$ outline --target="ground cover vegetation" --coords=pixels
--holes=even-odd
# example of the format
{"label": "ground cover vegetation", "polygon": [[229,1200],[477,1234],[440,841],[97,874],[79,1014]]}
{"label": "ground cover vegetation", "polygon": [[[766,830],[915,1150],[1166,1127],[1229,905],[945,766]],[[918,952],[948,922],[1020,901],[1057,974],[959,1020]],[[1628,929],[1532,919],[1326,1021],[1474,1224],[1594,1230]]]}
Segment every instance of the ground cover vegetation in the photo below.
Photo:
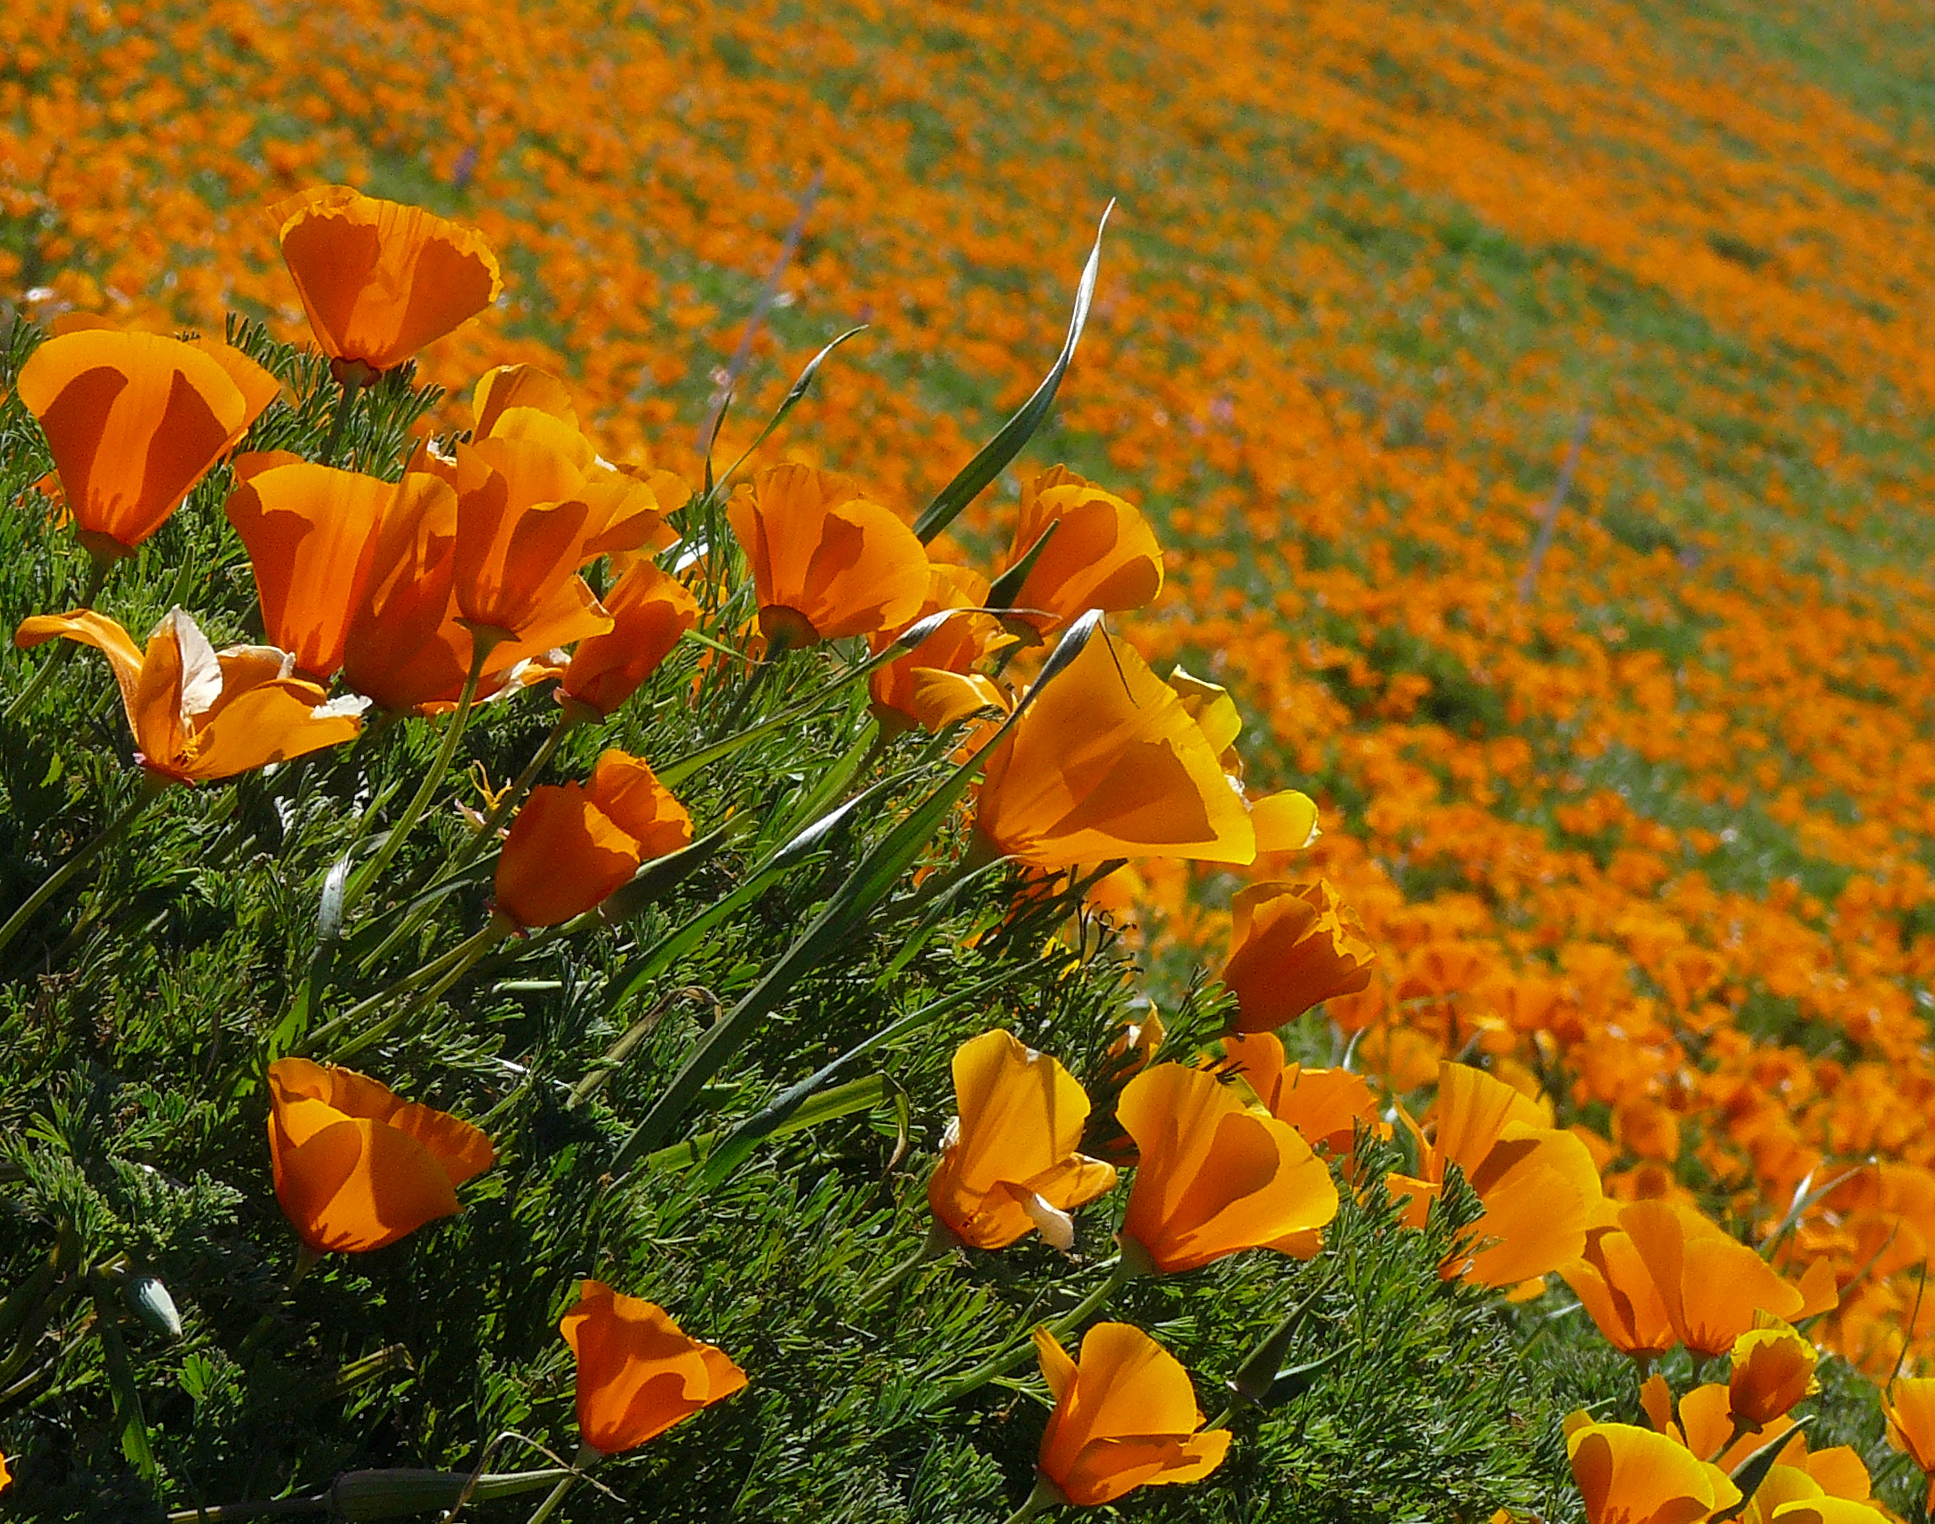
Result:
{"label": "ground cover vegetation", "polygon": [[[1910,7],[1248,5],[1166,19],[1109,4],[1070,9],[352,4],[93,7],[0,16],[0,598],[16,647],[1,662],[0,1443],[26,1517],[1010,1518],[1088,1507],[1148,1518],[1921,1518],[1935,1429],[1922,1281],[1935,1226],[1926,559],[1929,112]],[[1073,300],[1087,327],[1034,407]]]}

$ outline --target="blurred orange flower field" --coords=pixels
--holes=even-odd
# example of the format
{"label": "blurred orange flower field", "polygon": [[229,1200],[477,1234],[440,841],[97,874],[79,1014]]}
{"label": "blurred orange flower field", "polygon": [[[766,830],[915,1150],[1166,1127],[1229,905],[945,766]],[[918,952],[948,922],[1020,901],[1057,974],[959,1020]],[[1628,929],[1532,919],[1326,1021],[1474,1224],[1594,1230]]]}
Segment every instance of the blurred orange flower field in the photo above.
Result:
{"label": "blurred orange flower field", "polygon": [[861,324],[751,466],[823,466],[909,521],[1036,386],[1057,350],[1076,277],[1111,200],[1092,314],[1048,426],[934,546],[935,561],[999,565],[1023,484],[1058,462],[1142,512],[1165,553],[1160,596],[1129,619],[1143,655],[1231,691],[1251,795],[1294,786],[1318,804],[1316,844],[1237,868],[1167,858],[1119,869],[1093,895],[1133,925],[1159,1011],[1231,955],[1233,897],[1291,874],[1328,879],[1377,953],[1368,985],[1327,1001],[1336,1054],[1421,1115],[1446,1059],[1479,1064],[1527,1096],[1548,1095],[1616,1201],[1697,1203],[1797,1284],[1819,1262],[1841,1294],[1815,1336],[1874,1378],[1935,1371],[1935,1301],[1920,1294],[1935,1235],[1935,539],[1935,97],[1935,33],[1919,3],[1464,0],[1254,1],[1161,11],[1116,0],[1050,6],[418,0],[67,3],[0,10],[0,312],[218,332],[231,309],[298,343],[310,332],[266,209],[328,181],[425,208],[484,234],[503,270],[495,305],[424,353],[421,375],[450,389],[417,434],[468,426],[471,380],[519,361],[556,373],[606,455],[703,479],[706,426],[731,391],[717,456],[737,459],[822,345]]}

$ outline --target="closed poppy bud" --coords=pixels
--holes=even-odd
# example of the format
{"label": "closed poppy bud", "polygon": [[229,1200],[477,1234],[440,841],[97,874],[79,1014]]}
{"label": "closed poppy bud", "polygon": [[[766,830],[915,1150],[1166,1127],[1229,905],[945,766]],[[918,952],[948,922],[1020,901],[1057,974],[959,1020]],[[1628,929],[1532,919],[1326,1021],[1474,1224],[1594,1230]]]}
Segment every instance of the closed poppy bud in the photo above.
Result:
{"label": "closed poppy bud", "polygon": [[313,1251],[365,1252],[386,1246],[428,1222],[459,1211],[454,1189],[495,1163],[494,1147],[478,1129],[442,1112],[404,1101],[379,1083],[353,1071],[287,1057],[269,1065],[270,1112],[268,1129],[277,1199],[306,1247]]}
{"label": "closed poppy bud", "polygon": [[492,304],[502,288],[496,257],[480,234],[414,207],[369,197],[345,186],[323,186],[286,199],[270,208],[282,253],[321,349],[335,361],[359,362],[374,372],[388,371]]}
{"label": "closed poppy bud", "polygon": [[1034,1338],[1039,1362],[1055,1404],[1042,1440],[1038,1465],[1041,1476],[1072,1506],[1089,1507],[1110,1503],[1139,1486],[1175,1484],[1201,1479],[1223,1462],[1232,1439],[1228,1429],[1206,1430],[1186,1369],[1160,1345],[1132,1325],[1102,1321],[1088,1329],[1075,1362],[1046,1328],[1037,1329]]}
{"label": "closed poppy bud", "polygon": [[1309,884],[1265,883],[1248,886],[1233,897],[1231,952],[1220,977],[1237,997],[1236,1027],[1243,1032],[1266,1032],[1282,1026],[1328,998],[1359,992],[1369,985],[1374,954],[1355,915],[1325,880]]}
{"label": "closed poppy bud", "polygon": [[1088,610],[1127,611],[1152,603],[1163,585],[1163,552],[1146,520],[1130,503],[1058,465],[1024,485],[1014,538],[1005,564],[1016,567],[1047,533],[1049,538],[1012,599],[1012,617],[1044,633]]}
{"label": "closed poppy bud", "polygon": [[1761,1314],[1756,1327],[1741,1334],[1732,1347],[1729,1389],[1731,1410],[1737,1422],[1756,1431],[1794,1407],[1800,1400],[1820,1390],[1815,1375],[1817,1356],[1814,1345],[1781,1319]]}
{"label": "closed poppy bud", "polygon": [[292,675],[293,658],[272,647],[232,647],[216,653],[191,617],[177,607],[161,620],[143,651],[116,622],[91,610],[30,617],[16,630],[15,644],[26,649],[59,637],[100,649],[114,671],[142,766],[155,776],[186,783],[220,780],[350,739],[359,732],[365,699],[330,699],[320,687]]}
{"label": "closed poppy bud", "polygon": [[1567,1424],[1567,1450],[1589,1524],[1696,1524],[1717,1510],[1738,1501],[1739,1492],[1723,1474],[1666,1436],[1627,1424]]}
{"label": "closed poppy bud", "polygon": [[1036,1230],[1064,1252],[1073,1246],[1074,1228],[1068,1213],[1112,1189],[1117,1175],[1112,1166],[1076,1152],[1091,1107],[1081,1087],[1055,1059],[1027,1048],[1006,1031],[994,1030],[961,1045],[952,1064],[959,1113],[949,1128],[942,1159],[929,1181],[928,1196],[934,1215],[964,1243],[980,1249],[999,1249]]}
{"label": "closed poppy bud", "polygon": [[746,1374],[721,1350],[688,1338],[664,1310],[648,1301],[619,1294],[600,1281],[582,1280],[577,1304],[562,1319],[559,1330],[576,1359],[576,1413],[584,1443],[604,1454],[621,1453],[643,1444],[693,1413],[730,1396],[747,1384]]}
{"label": "closed poppy bud", "polygon": [[45,433],[80,540],[96,559],[110,560],[129,554],[158,529],[276,393],[275,379],[226,345],[220,359],[201,346],[158,335],[93,327],[52,337],[40,345],[20,370],[16,391]]}
{"label": "closed poppy bud", "polygon": [[1154,856],[1246,864],[1255,857],[1255,832],[1243,801],[1223,772],[1209,743],[1170,688],[1157,679],[1133,648],[1098,631],[1040,693],[988,760],[979,793],[975,829],[983,851],[1049,870],[1110,859]]}
{"label": "closed poppy bud", "polygon": [[615,623],[610,631],[585,638],[575,649],[560,689],[560,702],[573,701],[606,718],[617,710],[655,670],[683,634],[695,627],[700,612],[695,598],[683,584],[647,561],[637,564],[621,578],[602,602]]}
{"label": "closed poppy bud", "polygon": [[893,512],[863,498],[847,478],[789,462],[757,472],[749,489],[741,489],[728,506],[728,520],[753,570],[761,631],[767,640],[794,649],[822,641],[907,626],[915,617],[929,588],[929,566],[924,546]]}
{"label": "closed poppy bud", "polygon": [[1197,1268],[1225,1255],[1251,1248],[1267,1248],[1309,1259],[1321,1246],[1319,1230],[1335,1217],[1340,1201],[1329,1170],[1291,1126],[1245,1103],[1238,1092],[1204,1071],[1166,1062],[1144,1070],[1127,1083],[1118,1101],[1118,1120],[1140,1151],[1121,1237],[1136,1244],[1161,1272],[1174,1273]]}
{"label": "closed poppy bud", "polygon": [[225,510],[249,554],[261,604],[265,630],[273,644],[292,652],[298,672],[324,680],[340,669],[350,620],[374,559],[377,528],[397,486],[360,473],[300,462],[251,471],[238,462],[239,485],[229,498]]}
{"label": "closed poppy bud", "polygon": [[1908,1454],[1928,1478],[1927,1507],[1935,1512],[1935,1378],[1897,1378],[1885,1390],[1883,1403],[1888,1441],[1896,1451]]}

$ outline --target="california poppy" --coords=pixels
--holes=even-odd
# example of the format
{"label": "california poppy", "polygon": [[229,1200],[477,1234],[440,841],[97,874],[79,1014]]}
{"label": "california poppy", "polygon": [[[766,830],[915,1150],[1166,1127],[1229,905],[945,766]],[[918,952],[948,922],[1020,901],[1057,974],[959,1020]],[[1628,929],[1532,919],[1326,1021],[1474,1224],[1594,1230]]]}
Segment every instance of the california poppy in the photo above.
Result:
{"label": "california poppy", "polygon": [[1141,1071],[1122,1089],[1117,1118],[1140,1152],[1121,1236],[1144,1252],[1159,1271],[1173,1273],[1194,1269],[1232,1252],[1266,1247],[1307,1259],[1321,1248],[1320,1229],[1335,1217],[1340,1201],[1329,1170],[1291,1126],[1244,1102],[1239,1092],[1203,1070],[1166,1062]]}
{"label": "california poppy", "polygon": [[1657,1431],[1673,1436],[1698,1458],[1710,1462],[1729,1473],[1751,1454],[1787,1434],[1792,1438],[1777,1450],[1781,1461],[1799,1464],[1806,1455],[1805,1435],[1785,1416],[1770,1417],[1757,1432],[1741,1424],[1733,1410],[1729,1385],[1706,1382],[1687,1391],[1677,1404],[1677,1413],[1664,1378],[1655,1372],[1642,1386],[1640,1403]]}
{"label": "california poppy", "polygon": [[454,489],[435,471],[407,471],[384,506],[374,534],[370,563],[344,634],[343,673],[347,684],[385,708],[401,712],[458,695],[469,672],[471,637],[455,622],[453,592],[458,503]]}
{"label": "california poppy", "polygon": [[1652,1276],[1675,1333],[1689,1349],[1706,1358],[1727,1353],[1740,1335],[1754,1326],[1757,1311],[1788,1319],[1801,1313],[1807,1298],[1770,1268],[1751,1248],[1734,1240],[1694,1210],[1651,1199],[1632,1204],[1619,1211],[1619,1223]]}
{"label": "california poppy", "polygon": [[494,895],[497,910],[521,927],[556,925],[592,909],[634,876],[642,862],[680,849],[692,841],[690,816],[642,760],[614,749],[601,755],[588,784],[543,785],[532,790],[509,829],[496,870]]}
{"label": "california poppy", "polygon": [[560,1331],[576,1360],[576,1412],[584,1442],[602,1454],[621,1453],[643,1444],[690,1415],[737,1392],[747,1384],[746,1374],[721,1350],[688,1338],[662,1308],[645,1300],[622,1295],[595,1279],[580,1282],[579,1300],[561,1320]]}
{"label": "california poppy", "polygon": [[573,652],[559,691],[559,701],[579,704],[603,718],[615,712],[656,669],[679,639],[696,625],[699,614],[698,603],[686,586],[648,561],[642,561],[623,575],[602,602],[615,623],[610,631],[585,638]]}
{"label": "california poppy", "polygon": [[152,334],[89,327],[49,338],[28,359],[18,376],[17,392],[45,433],[81,543],[100,562],[126,556],[153,534],[277,393],[276,379],[240,353],[222,345],[220,357],[209,347]]}
{"label": "california poppy", "polygon": [[1171,690],[1156,678],[1132,647],[1099,631],[1045,687],[988,760],[978,799],[975,828],[982,850],[1039,868],[1056,869],[1118,857],[1161,856],[1247,865],[1255,857],[1255,832],[1241,798],[1233,791],[1205,737]]}
{"label": "california poppy", "polygon": [[1207,1431],[1186,1370],[1167,1351],[1131,1324],[1100,1322],[1088,1329],[1075,1362],[1046,1328],[1037,1328],[1034,1337],[1039,1363],[1056,1404],[1042,1439],[1038,1464],[1040,1474],[1070,1505],[1088,1507],[1110,1503],[1139,1486],[1175,1484],[1200,1479],[1222,1463],[1232,1438],[1227,1428]]}
{"label": "california poppy", "polygon": [[1927,1507],[1935,1511],[1935,1377],[1896,1378],[1885,1389],[1883,1403],[1888,1441],[1894,1449],[1907,1454],[1928,1477]]}
{"label": "california poppy", "polygon": [[1584,1251],[1578,1260],[1556,1267],[1609,1344],[1644,1366],[1676,1345],[1678,1340],[1664,1302],[1646,1266],[1629,1236],[1614,1224],[1594,1226],[1586,1231]]}
{"label": "california poppy", "polygon": [[[1007,640],[992,615],[965,611],[948,620],[941,628],[873,673],[869,682],[873,711],[884,725],[903,729],[910,721],[932,732],[1000,700],[999,691],[973,668]],[[975,610],[987,603],[988,580],[967,569],[936,564],[929,567],[928,593],[909,623],[914,624],[946,609]],[[875,653],[885,650],[900,631],[881,630],[868,638]]]}
{"label": "california poppy", "polygon": [[1738,1422],[1757,1432],[1770,1421],[1787,1413],[1802,1399],[1819,1391],[1815,1373],[1818,1358],[1813,1344],[1785,1322],[1764,1313],[1756,1319],[1756,1326],[1740,1334],[1730,1352],[1731,1371],[1729,1385],[1731,1411]]}
{"label": "california poppy", "polygon": [[114,672],[143,767],[158,776],[188,784],[225,778],[354,738],[360,728],[361,699],[332,699],[318,686],[293,675],[293,658],[272,647],[237,646],[216,653],[191,617],[176,607],[156,626],[144,653],[116,622],[92,610],[30,617],[16,631],[15,644],[25,648],[63,637],[102,650]]}
{"label": "california poppy", "polygon": [[268,1130],[277,1199],[304,1244],[311,1251],[365,1252],[386,1246],[428,1222],[458,1212],[455,1188],[493,1165],[496,1153],[480,1130],[446,1113],[402,1100],[380,1083],[349,1070],[286,1057],[269,1065],[270,1112]]}
{"label": "california poppy", "polygon": [[1589,1524],[1694,1524],[1738,1500],[1739,1492],[1725,1475],[1664,1435],[1625,1424],[1580,1422],[1567,1424],[1567,1450]]}
{"label": "california poppy", "polygon": [[253,470],[247,461],[238,462],[239,481],[224,510],[249,553],[268,637],[294,656],[298,672],[325,680],[341,667],[349,623],[374,560],[378,526],[398,486],[364,474],[303,462],[269,465]]}
{"label": "california poppy", "polygon": [[941,1161],[928,1182],[928,1198],[935,1217],[966,1245],[998,1250],[1037,1229],[1060,1250],[1073,1247],[1073,1223],[1068,1213],[1113,1188],[1117,1172],[1111,1165],[1076,1152],[1091,1107],[1081,1087],[1055,1059],[1025,1047],[1007,1031],[993,1030],[961,1045],[952,1062],[958,1114],[949,1127]]}
{"label": "california poppy", "polygon": [[1272,1115],[1291,1126],[1313,1147],[1324,1146],[1335,1156],[1350,1155],[1359,1125],[1375,1133],[1389,1132],[1380,1119],[1376,1098],[1362,1076],[1341,1068],[1313,1069],[1286,1062],[1282,1042],[1271,1032],[1233,1036],[1223,1039],[1228,1070],[1246,1081]]}
{"label": "california poppy", "polygon": [[338,362],[358,362],[377,373],[392,369],[491,305],[502,289],[498,262],[481,234],[414,207],[369,197],[347,186],[316,187],[270,207],[281,250],[321,350]]}
{"label": "california poppy", "polygon": [[1011,617],[1044,633],[1088,610],[1127,611],[1152,603],[1163,585],[1163,551],[1144,517],[1131,504],[1059,465],[1024,484],[1014,535],[1005,565],[1017,566],[1046,533],[1049,538],[1013,596]]}
{"label": "california poppy", "polygon": [[753,570],[761,631],[767,640],[794,649],[826,640],[904,627],[914,619],[929,588],[929,566],[924,546],[899,517],[881,505],[866,500],[846,477],[788,462],[761,471],[728,504],[728,520]]}
{"label": "california poppy", "polygon": [[1284,1025],[1325,1000],[1367,988],[1375,954],[1357,918],[1325,879],[1308,884],[1262,883],[1244,887],[1231,900],[1231,949],[1220,979],[1237,997],[1236,1027],[1243,1032],[1265,1032]]}

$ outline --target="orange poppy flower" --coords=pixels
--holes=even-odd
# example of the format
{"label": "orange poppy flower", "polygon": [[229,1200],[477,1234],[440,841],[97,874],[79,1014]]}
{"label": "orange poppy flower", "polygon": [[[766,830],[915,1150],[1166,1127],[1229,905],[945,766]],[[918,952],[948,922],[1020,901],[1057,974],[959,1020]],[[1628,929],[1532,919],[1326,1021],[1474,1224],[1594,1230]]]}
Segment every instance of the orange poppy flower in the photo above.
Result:
{"label": "orange poppy flower", "polygon": [[390,370],[490,306],[501,292],[500,270],[493,252],[480,234],[417,208],[366,196],[351,187],[317,186],[270,207],[280,247],[320,348],[336,362],[360,362],[374,373]]}
{"label": "orange poppy flower", "polygon": [[1568,1422],[1567,1450],[1589,1524],[1693,1524],[1739,1500],[1739,1493],[1723,1472],[1699,1459],[1669,1438],[1639,1427],[1612,1423]]}
{"label": "orange poppy flower", "polygon": [[12,1477],[4,1455],[0,1455],[0,1491],[11,1485]]}
{"label": "orange poppy flower", "polygon": [[1231,787],[1205,737],[1171,690],[1156,678],[1132,647],[1098,631],[1020,718],[988,761],[979,793],[975,829],[983,851],[1049,870],[1120,857],[1162,856],[1246,865],[1255,857],[1255,832],[1242,800]]}
{"label": "orange poppy flower", "polygon": [[273,376],[227,345],[189,343],[159,335],[88,327],[43,341],[19,372],[16,391],[45,432],[80,541],[97,560],[112,560],[129,554],[156,531],[208,471],[241,436],[279,389]]}
{"label": "orange poppy flower", "polygon": [[1091,609],[1117,612],[1140,608],[1155,600],[1163,584],[1163,553],[1147,521],[1131,504],[1059,465],[1024,484],[1013,541],[1003,566],[1015,567],[1053,525],[1053,533],[1013,598],[1012,618],[1045,633]]}
{"label": "orange poppy flower", "polygon": [[719,1349],[690,1339],[663,1309],[648,1301],[619,1294],[598,1280],[586,1279],[580,1282],[579,1300],[562,1318],[559,1330],[576,1359],[576,1412],[584,1443],[602,1454],[621,1453],[643,1444],[699,1410],[733,1395],[747,1384],[747,1374]]}
{"label": "orange poppy flower", "polygon": [[611,631],[584,639],[574,651],[559,692],[559,702],[576,702],[606,718],[622,706],[658,666],[680,638],[698,623],[699,604],[685,585],[645,560],[624,574],[602,602],[614,621]]}
{"label": "orange poppy flower", "polygon": [[560,924],[594,908],[634,876],[643,862],[689,846],[693,832],[689,815],[642,760],[614,749],[601,754],[588,784],[546,785],[533,789],[512,824],[497,865],[494,894],[497,910],[523,928]]}
{"label": "orange poppy flower", "polygon": [[1286,1061],[1282,1042],[1271,1032],[1234,1036],[1223,1039],[1228,1069],[1248,1083],[1273,1116],[1293,1127],[1312,1147],[1323,1146],[1336,1156],[1349,1156],[1359,1124],[1376,1133],[1389,1131],[1380,1120],[1378,1103],[1364,1077],[1344,1069],[1310,1069]]}
{"label": "orange poppy flower", "polygon": [[1118,1120],[1140,1151],[1121,1237],[1139,1247],[1160,1271],[1173,1273],[1194,1269],[1232,1252],[1266,1247],[1307,1259],[1321,1248],[1320,1229],[1334,1218],[1340,1201],[1329,1170],[1291,1126],[1244,1102],[1239,1093],[1204,1071],[1166,1062],[1144,1070],[1125,1085],[1118,1103]]}
{"label": "orange poppy flower", "polygon": [[1203,1431],[1204,1419],[1186,1370],[1168,1352],[1133,1325],[1101,1321],[1086,1331],[1077,1363],[1046,1328],[1037,1328],[1034,1338],[1039,1363],[1055,1402],[1040,1448],[1038,1471],[1069,1505],[1089,1507],[1110,1503],[1139,1486],[1176,1484],[1201,1479],[1224,1461],[1232,1438],[1227,1429]]}
{"label": "orange poppy flower", "polygon": [[457,1213],[456,1187],[494,1165],[494,1147],[480,1130],[443,1112],[402,1100],[380,1083],[352,1071],[287,1057],[268,1066],[271,1109],[268,1128],[276,1195],[305,1246],[315,1252],[363,1252],[382,1248],[430,1221]]}
{"label": "orange poppy flower", "polygon": [[458,502],[453,488],[436,473],[408,470],[386,504],[375,530],[370,564],[345,631],[342,668],[346,684],[387,709],[404,713],[436,700],[457,698],[467,675],[471,650],[470,637],[454,620],[453,585]]}
{"label": "orange poppy flower", "polygon": [[268,637],[294,656],[297,670],[322,681],[340,669],[350,621],[374,560],[378,526],[398,486],[367,475],[305,462],[276,463],[266,456],[237,461],[238,484],[224,510],[249,553]]}
{"label": "orange poppy flower", "polygon": [[1805,1436],[1787,1417],[1771,1418],[1760,1433],[1744,1432],[1735,1422],[1728,1385],[1708,1382],[1687,1392],[1675,1407],[1665,1379],[1656,1372],[1641,1385],[1641,1407],[1656,1430],[1675,1439],[1699,1458],[1729,1473],[1743,1460],[1769,1442],[1791,1432],[1791,1441],[1780,1448],[1779,1455],[1784,1462],[1800,1465],[1806,1456]]}
{"label": "orange poppy flower", "polygon": [[1630,1237],[1613,1225],[1588,1228],[1582,1258],[1557,1269],[1610,1344],[1644,1366],[1678,1343],[1666,1306]]}
{"label": "orange poppy flower", "polygon": [[1813,1344],[1785,1322],[1764,1313],[1755,1320],[1757,1326],[1741,1334],[1735,1341],[1730,1356],[1731,1369],[1729,1385],[1731,1411],[1738,1422],[1757,1432],[1772,1420],[1788,1413],[1801,1400],[1820,1391],[1815,1372],[1818,1357]]}
{"label": "orange poppy flower", "polygon": [[1927,1507],[1935,1512],[1935,1378],[1898,1378],[1885,1389],[1883,1404],[1888,1441],[1896,1451],[1908,1454],[1928,1478]]}
{"label": "orange poppy flower", "polygon": [[1802,1292],[1782,1279],[1750,1248],[1734,1240],[1694,1210],[1663,1201],[1649,1199],[1622,1208],[1618,1221],[1651,1275],[1676,1335],[1689,1349],[1706,1358],[1729,1352],[1739,1335],[1753,1327],[1757,1311],[1788,1319],[1800,1315],[1807,1300]]}
{"label": "orange poppy flower", "polygon": [[1421,1205],[1440,1191],[1448,1164],[1456,1163],[1486,1210],[1464,1233],[1466,1247],[1454,1251],[1441,1267],[1441,1274],[1495,1287],[1518,1286],[1579,1258],[1585,1246],[1585,1233],[1602,1201],[1598,1172],[1585,1145],[1571,1133],[1551,1128],[1549,1112],[1511,1087],[1471,1067],[1442,1062],[1434,1137],[1428,1144],[1408,1116],[1403,1118],[1420,1140],[1423,1179],[1391,1176],[1392,1187]]}
{"label": "orange poppy flower", "polygon": [[736,493],[728,506],[728,520],[753,570],[761,631],[767,640],[795,649],[822,641],[907,626],[916,617],[929,588],[929,565],[923,544],[893,512],[864,498],[849,479],[800,464],[786,463],[757,472],[750,487]]}
{"label": "orange poppy flower", "polygon": [[1265,1032],[1287,1024],[1326,999],[1361,991],[1369,985],[1375,953],[1355,915],[1324,879],[1311,884],[1259,883],[1244,888],[1233,897],[1231,951],[1220,977],[1237,998],[1236,1029],[1245,1032]]}
{"label": "orange poppy flower", "polygon": [[1054,1058],[1027,1048],[1005,1030],[995,1030],[962,1044],[951,1062],[959,1111],[949,1127],[941,1161],[928,1183],[928,1199],[935,1217],[966,1245],[989,1250],[1001,1248],[1037,1229],[1060,1250],[1072,1249],[1075,1233],[1069,1212],[1114,1188],[1116,1172],[1111,1165],[1076,1152],[1091,1107],[1082,1088]]}
{"label": "orange poppy flower", "polygon": [[15,644],[26,649],[58,637],[92,646],[105,654],[115,675],[143,768],[156,775],[186,784],[221,779],[352,739],[360,730],[361,699],[331,699],[314,684],[292,676],[292,658],[272,647],[238,646],[216,652],[187,613],[176,607],[156,626],[144,653],[116,622],[91,610],[30,617],[16,630]]}
{"label": "orange poppy flower", "polygon": [[[935,732],[978,710],[1002,702],[998,688],[971,670],[1006,640],[996,619],[986,614],[962,613],[947,621],[942,628],[871,674],[870,695],[873,711],[884,725],[899,730],[911,723]],[[927,595],[908,625],[949,609],[974,609],[985,605],[989,590],[987,579],[968,569],[943,565],[931,565]],[[875,654],[885,650],[901,631],[880,630],[868,638]]]}

